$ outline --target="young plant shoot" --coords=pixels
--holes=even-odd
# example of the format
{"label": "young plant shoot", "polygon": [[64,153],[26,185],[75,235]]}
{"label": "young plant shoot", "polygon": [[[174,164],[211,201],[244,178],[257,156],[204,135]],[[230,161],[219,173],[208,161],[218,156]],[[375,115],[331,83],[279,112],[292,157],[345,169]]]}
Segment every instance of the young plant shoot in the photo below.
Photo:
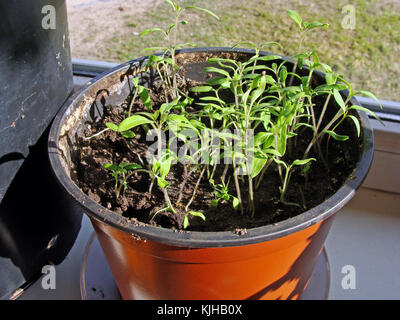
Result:
{"label": "young plant shoot", "polygon": [[[354,90],[344,77],[334,72],[331,67],[321,62],[316,51],[303,51],[307,47],[306,36],[311,30],[329,27],[323,22],[304,22],[297,12],[289,10],[288,15],[297,25],[299,33],[298,51],[288,60],[279,55],[266,55],[260,51],[265,47],[279,44],[272,41],[256,44],[250,41],[238,42],[234,47],[245,45],[253,48],[253,55],[245,61],[213,56],[208,59],[209,65],[202,71],[208,75],[206,82],[192,88],[186,93],[179,86],[180,68],[177,61],[178,50],[191,44],[177,44],[178,34],[188,22],[182,19],[182,14],[189,10],[202,12],[214,18],[219,19],[214,13],[206,9],[193,6],[181,6],[176,1],[165,0],[172,10],[172,22],[165,28],[156,27],[144,30],[141,36],[158,31],[163,37],[165,44],[147,49],[160,51],[161,55],[149,55],[145,70],[152,70],[157,76],[165,101],[155,104],[151,97],[151,87],[146,87],[139,76],[134,75],[131,80],[133,89],[127,106],[125,119],[118,123],[108,122],[103,130],[88,139],[99,135],[108,130],[116,131],[129,146],[138,133],[154,134],[156,141],[152,157],[144,160],[137,154],[140,164],[121,163],[104,165],[115,180],[115,197],[119,198],[129,186],[130,178],[135,175],[146,175],[150,181],[149,192],[161,191],[164,197],[164,206],[153,215],[154,220],[159,213],[175,214],[179,209],[182,213],[180,226],[184,229],[188,228],[194,218],[206,221],[207,213],[196,208],[192,208],[200,187],[207,184],[214,198],[210,202],[210,207],[217,208],[222,205],[229,205],[239,214],[253,216],[264,214],[257,205],[259,190],[267,184],[264,178],[274,172],[281,183],[279,187],[279,201],[282,208],[293,207],[306,208],[304,197],[305,186],[291,179],[295,172],[307,177],[310,167],[319,162],[328,167],[328,159],[321,146],[324,141],[329,149],[329,140],[345,141],[350,137],[337,130],[345,121],[353,123],[358,136],[361,132],[360,123],[353,110],[366,111],[377,118],[373,112],[350,102],[353,95],[363,95],[378,100],[371,92]],[[182,175],[177,197],[171,200],[169,174],[178,167]],[[325,83],[315,85],[313,76],[317,69],[325,73]],[[301,193],[302,203],[297,203],[290,200],[289,190]],[[191,189],[184,204],[182,196],[189,185]],[[305,148],[297,150],[301,139],[307,139]],[[134,110],[137,104],[144,106],[138,111]],[[348,95],[344,95],[342,90],[348,90]]]}

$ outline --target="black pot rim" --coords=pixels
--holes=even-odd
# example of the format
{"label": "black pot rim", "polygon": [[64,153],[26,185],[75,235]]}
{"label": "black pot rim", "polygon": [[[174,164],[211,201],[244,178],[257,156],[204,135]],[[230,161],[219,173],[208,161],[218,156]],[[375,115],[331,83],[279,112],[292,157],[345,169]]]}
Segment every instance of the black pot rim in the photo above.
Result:
{"label": "black pot rim", "polygon": [[[121,215],[107,209],[88,197],[72,180],[63,168],[59,148],[59,137],[61,125],[68,114],[68,109],[78,102],[87,90],[96,82],[136,62],[143,61],[146,57],[132,60],[117,66],[101,74],[90,81],[81,88],[67,100],[54,119],[49,136],[49,156],[53,172],[61,185],[65,190],[83,209],[88,216],[129,234],[133,234],[145,239],[170,245],[195,248],[220,247],[227,247],[253,244],[280,238],[307,228],[326,219],[338,211],[351,199],[366,177],[372,162],[374,146],[373,133],[368,117],[364,112],[359,112],[363,140],[360,160],[350,179],[333,195],[317,206],[289,219],[270,225],[247,229],[247,233],[239,236],[230,231],[204,232],[193,231],[189,232],[177,232],[170,229],[145,225],[137,225],[133,223],[121,224]],[[227,52],[252,53],[255,51],[248,49],[233,49],[226,47],[200,47],[180,50],[181,53],[200,52]],[[353,104],[360,105],[355,98],[352,98]],[[269,52],[259,52],[264,55],[269,55]],[[281,56],[283,60],[288,58]]]}

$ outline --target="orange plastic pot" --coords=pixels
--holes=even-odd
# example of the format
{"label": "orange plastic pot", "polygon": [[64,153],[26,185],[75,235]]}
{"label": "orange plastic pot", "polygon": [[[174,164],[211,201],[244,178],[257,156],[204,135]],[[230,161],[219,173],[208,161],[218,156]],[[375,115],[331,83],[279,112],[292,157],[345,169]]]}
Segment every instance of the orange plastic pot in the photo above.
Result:
{"label": "orange plastic pot", "polygon": [[[364,113],[357,113],[361,126],[361,135],[359,147],[359,163],[352,176],[336,193],[319,205],[297,216],[272,225],[249,229],[245,235],[238,236],[232,232],[175,232],[171,230],[147,225],[138,225],[103,207],[91,199],[80,190],[70,177],[74,174],[73,156],[75,152],[80,152],[74,146],[75,137],[82,132],[84,122],[91,119],[101,108],[97,100],[100,92],[107,91],[107,96],[101,99],[112,99],[112,103],[117,104],[123,102],[130,90],[128,76],[142,71],[147,58],[141,58],[119,66],[96,78],[69,99],[54,120],[49,139],[49,155],[53,170],[59,181],[69,195],[80,204],[91,220],[122,297],[126,299],[298,299],[306,287],[333,221],[335,213],[349,201],[368,173],[373,158],[373,137],[368,118]],[[180,57],[197,55],[196,64],[188,66],[190,70],[202,70],[198,65],[200,56],[205,59],[211,54],[250,54],[250,50],[221,48],[184,49],[179,53]],[[323,80],[323,75],[316,73]]]}
{"label": "orange plastic pot", "polygon": [[93,225],[122,297],[126,299],[232,299],[236,300],[249,299],[298,299],[305,289],[333,221],[332,217],[308,228],[285,237],[259,243],[232,247],[194,248],[171,245],[149,240],[144,240],[107,225],[92,218]]}

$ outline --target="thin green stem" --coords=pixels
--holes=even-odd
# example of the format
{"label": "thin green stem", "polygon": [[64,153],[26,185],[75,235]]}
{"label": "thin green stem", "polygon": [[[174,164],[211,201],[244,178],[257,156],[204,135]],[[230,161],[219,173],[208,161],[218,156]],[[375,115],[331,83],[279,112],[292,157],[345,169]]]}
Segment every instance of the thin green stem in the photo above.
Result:
{"label": "thin green stem", "polygon": [[189,208],[194,199],[200,183],[206,168],[205,166],[204,166],[200,174],[193,191],[192,196],[187,204],[185,208],[185,211],[188,211]]}

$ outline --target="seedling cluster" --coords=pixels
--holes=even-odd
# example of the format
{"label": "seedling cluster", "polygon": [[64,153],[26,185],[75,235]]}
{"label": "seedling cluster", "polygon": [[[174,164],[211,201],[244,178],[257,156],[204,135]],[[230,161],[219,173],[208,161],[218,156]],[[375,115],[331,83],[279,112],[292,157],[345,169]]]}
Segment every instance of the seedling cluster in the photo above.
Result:
{"label": "seedling cluster", "polygon": [[[125,119],[118,124],[108,123],[106,129],[115,131],[128,141],[135,138],[134,128],[141,127],[149,134],[154,134],[157,138],[152,158],[145,161],[140,158],[140,164],[107,164],[103,166],[110,171],[115,180],[115,197],[119,197],[128,186],[130,177],[136,172],[147,174],[151,180],[149,191],[152,192],[155,183],[164,195],[166,207],[156,212],[154,216],[163,211],[174,213],[177,205],[185,207],[183,227],[188,228],[190,216],[206,219],[205,213],[190,210],[201,181],[209,181],[215,198],[210,204],[215,207],[223,203],[230,203],[239,213],[254,216],[256,196],[267,170],[277,169],[281,179],[280,202],[284,205],[306,207],[305,203],[288,202],[285,197],[293,172],[300,169],[305,176],[314,161],[326,161],[321,144],[325,135],[339,141],[347,140],[349,136],[337,133],[337,129],[347,118],[352,121],[359,136],[361,131],[359,120],[351,110],[361,110],[376,115],[367,109],[350,103],[351,98],[358,94],[377,99],[372,93],[365,91],[355,91],[347,81],[319,59],[317,52],[308,52],[305,43],[307,33],[314,29],[328,26],[319,22],[303,22],[301,17],[294,11],[288,11],[288,15],[299,28],[299,53],[287,59],[277,55],[260,55],[260,50],[266,46],[279,44],[272,42],[257,45],[249,41],[240,42],[233,47],[245,45],[254,49],[254,54],[246,61],[215,57],[207,59],[210,65],[203,70],[212,76],[204,84],[191,88],[191,95],[180,90],[178,84],[179,67],[176,60],[176,50],[190,44],[176,44],[178,26],[187,25],[187,21],[180,19],[182,12],[189,10],[200,10],[218,19],[212,11],[192,6],[182,7],[172,0],[166,0],[174,12],[174,20],[166,29],[154,28],[143,31],[141,35],[159,31],[164,37],[167,45],[148,49],[161,51],[162,55],[150,55],[146,67],[157,72],[165,97],[165,102],[159,106],[152,105],[149,89],[144,87],[138,77],[132,79],[134,90]],[[173,204],[168,193],[168,176],[173,166],[182,164],[185,178],[182,188],[189,178],[196,179],[190,200],[183,205],[181,195]],[[299,153],[297,149],[298,139],[307,129],[313,133],[306,148]],[[312,82],[314,70],[322,70],[325,74],[325,83],[315,87]],[[140,99],[145,107],[145,111],[134,111],[133,106]],[[330,101],[335,101],[338,107],[333,114],[327,111]],[[177,140],[182,145],[184,152],[176,150]],[[324,99],[324,103],[316,105],[315,100],[319,97]],[[349,91],[345,99],[340,92],[344,90]],[[314,157],[308,157],[312,148]]]}

